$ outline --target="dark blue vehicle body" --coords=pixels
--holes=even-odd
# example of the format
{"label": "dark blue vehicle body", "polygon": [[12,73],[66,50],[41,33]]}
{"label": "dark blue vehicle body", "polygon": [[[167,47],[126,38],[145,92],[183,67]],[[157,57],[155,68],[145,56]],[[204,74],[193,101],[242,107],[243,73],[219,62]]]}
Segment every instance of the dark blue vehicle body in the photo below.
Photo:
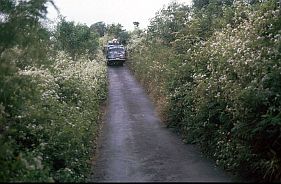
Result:
{"label": "dark blue vehicle body", "polygon": [[106,51],[106,55],[107,65],[119,65],[123,66],[123,64],[126,60],[126,50],[124,46],[118,43],[109,43],[107,46]]}

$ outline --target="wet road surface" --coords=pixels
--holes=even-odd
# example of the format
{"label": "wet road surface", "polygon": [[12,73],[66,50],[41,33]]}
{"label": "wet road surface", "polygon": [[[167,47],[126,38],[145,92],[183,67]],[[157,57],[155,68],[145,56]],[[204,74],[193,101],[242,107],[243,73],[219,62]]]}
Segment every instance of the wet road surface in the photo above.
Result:
{"label": "wet road surface", "polygon": [[179,181],[192,182],[231,182],[232,180],[228,175],[218,168],[216,168],[213,162],[204,158],[199,151],[194,145],[184,144],[178,136],[162,124],[157,116],[153,105],[144,91],[132,75],[126,66],[122,67],[108,67],[109,89],[108,106],[99,143],[97,157],[92,170],[90,181],[95,182],[151,182],[155,181],[160,182]]}

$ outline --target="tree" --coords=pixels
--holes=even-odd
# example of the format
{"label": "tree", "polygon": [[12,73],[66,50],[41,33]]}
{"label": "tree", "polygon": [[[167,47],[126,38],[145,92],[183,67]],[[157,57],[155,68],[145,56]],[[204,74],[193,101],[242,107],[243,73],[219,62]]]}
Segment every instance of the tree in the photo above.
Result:
{"label": "tree", "polygon": [[188,6],[174,2],[173,2],[166,8],[164,8],[158,12],[157,12],[156,16],[152,19],[148,30],[148,34],[149,34],[151,39],[160,39],[163,43],[168,45],[169,44],[175,40],[176,33],[185,27],[186,24],[189,20],[189,15],[190,9]]}
{"label": "tree", "polygon": [[[36,100],[33,95],[36,94],[37,87],[31,82],[30,78],[19,74],[19,69],[27,66],[31,67],[36,66],[42,66],[45,62],[49,62],[48,56],[50,45],[49,39],[51,33],[41,24],[46,19],[47,9],[47,3],[51,3],[55,7],[53,0],[0,0],[0,90],[0,135],[0,151],[0,181],[27,181],[28,179],[22,179],[27,175],[31,176],[31,172],[25,170],[24,162],[25,156],[19,159],[13,159],[20,153],[25,153],[22,155],[32,155],[33,150],[24,145],[19,139],[20,136],[19,131],[25,132],[26,123],[15,118],[25,110],[27,102],[32,102]],[[37,175],[38,179],[41,177]]]}
{"label": "tree", "polygon": [[108,35],[113,36],[113,37],[118,39],[122,44],[126,45],[129,38],[130,37],[128,32],[126,30],[122,29],[123,27],[122,25],[118,23],[119,24],[111,24],[107,26],[108,34]]}
{"label": "tree", "polygon": [[138,22],[133,22],[134,26],[137,28],[138,28],[140,23]]}
{"label": "tree", "polygon": [[[234,0],[193,0],[193,8],[200,9],[201,9],[207,6],[211,3],[215,3],[221,5],[232,5]],[[257,0],[252,0],[255,1]]]}
{"label": "tree", "polygon": [[126,45],[127,45],[128,41],[130,38],[130,34],[126,31],[122,31],[121,33],[120,31],[118,38],[121,44]]}
{"label": "tree", "polygon": [[122,27],[123,29],[123,26],[122,25],[118,23],[119,24],[111,24],[107,25],[108,34],[117,38],[119,35],[119,33],[123,31]]}
{"label": "tree", "polygon": [[196,8],[200,9],[209,4],[209,0],[193,0],[193,7]]}
{"label": "tree", "polygon": [[97,49],[99,44],[98,40],[98,36],[96,32],[91,31],[91,29],[86,25],[79,24],[75,24],[73,21],[69,22],[68,22],[63,18],[57,27],[56,38],[59,45],[59,49],[63,50],[70,54],[71,57],[75,60],[76,60],[78,56],[82,54],[86,54],[90,55],[94,54]]}
{"label": "tree", "polygon": [[0,0],[0,40],[0,54],[5,50],[12,47],[16,45],[20,47],[25,47],[34,45],[34,42],[39,41],[39,39],[44,39],[46,35],[46,29],[42,26],[40,21],[46,19],[47,8],[46,4],[49,2],[57,9],[52,0],[33,0],[27,1],[21,0],[23,1],[11,0]]}
{"label": "tree", "polygon": [[105,23],[101,21],[102,22],[97,22],[91,25],[90,28],[92,31],[96,31],[99,35],[100,37],[104,36],[107,30],[106,24]]}

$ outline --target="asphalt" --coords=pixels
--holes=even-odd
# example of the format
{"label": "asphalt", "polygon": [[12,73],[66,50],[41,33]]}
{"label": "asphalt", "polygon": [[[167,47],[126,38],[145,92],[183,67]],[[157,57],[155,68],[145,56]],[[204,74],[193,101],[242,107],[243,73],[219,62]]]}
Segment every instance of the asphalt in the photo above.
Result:
{"label": "asphalt", "polygon": [[98,142],[98,151],[92,170],[92,174],[89,180],[92,182],[234,182],[233,177],[216,166],[214,162],[202,156],[199,149],[194,145],[183,143],[178,135],[167,129],[157,116],[154,106],[147,95],[126,66],[122,67],[108,67],[109,91],[107,109],[100,138]]}

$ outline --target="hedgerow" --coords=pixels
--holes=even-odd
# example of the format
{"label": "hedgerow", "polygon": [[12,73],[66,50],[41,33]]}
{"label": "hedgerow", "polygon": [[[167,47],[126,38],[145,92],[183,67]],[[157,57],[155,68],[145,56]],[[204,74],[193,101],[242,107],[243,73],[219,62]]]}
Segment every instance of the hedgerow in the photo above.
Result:
{"label": "hedgerow", "polygon": [[[101,102],[106,98],[106,67],[98,52],[98,36],[86,26],[74,25],[67,31],[77,33],[80,45],[73,48],[75,52],[67,47],[64,39],[55,37],[58,30],[51,31],[47,28],[48,24],[46,21],[47,3],[54,5],[53,0],[23,0],[19,1],[13,0],[1,0],[0,13],[0,120],[0,182],[83,182],[89,174],[92,156],[94,151],[97,134]],[[80,39],[80,35],[91,39]],[[82,47],[84,52],[76,53]],[[73,40],[77,40],[74,35]]]}
{"label": "hedgerow", "polygon": [[[235,1],[230,5],[218,5],[212,1],[209,5],[200,10],[194,8],[191,17],[185,21],[186,27],[178,29],[170,42],[162,41],[160,37],[156,39],[151,39],[149,30],[143,37],[141,42],[135,43],[130,66],[143,83],[148,88],[152,95],[159,94],[165,97],[154,101],[158,104],[166,104],[161,110],[163,118],[167,122],[169,127],[174,127],[179,131],[186,142],[199,144],[205,154],[215,160],[218,165],[228,170],[258,181],[281,181],[281,152],[280,148],[281,138],[281,101],[280,97],[281,89],[280,81],[281,77],[281,34],[280,29],[281,21],[280,10],[276,1],[266,1],[262,3],[250,4],[240,1]],[[216,14],[210,14],[209,10],[216,11]],[[206,29],[206,19],[210,26]],[[149,88],[150,84],[155,88]],[[154,30],[153,35],[157,37]]]}
{"label": "hedgerow", "polygon": [[0,175],[1,181],[72,181],[85,181],[87,175],[90,170],[90,160],[92,156],[95,143],[94,140],[97,134],[98,128],[98,121],[100,114],[100,104],[106,97],[106,68],[104,62],[90,61],[82,58],[78,61],[71,61],[65,54],[60,53],[53,65],[47,68],[26,67],[24,70],[19,70],[17,75],[11,80],[20,80],[20,88],[17,93],[11,97],[15,99],[20,98],[26,98],[20,107],[13,107],[16,112],[12,117],[7,118],[7,122],[4,125],[1,136],[1,166]]}

